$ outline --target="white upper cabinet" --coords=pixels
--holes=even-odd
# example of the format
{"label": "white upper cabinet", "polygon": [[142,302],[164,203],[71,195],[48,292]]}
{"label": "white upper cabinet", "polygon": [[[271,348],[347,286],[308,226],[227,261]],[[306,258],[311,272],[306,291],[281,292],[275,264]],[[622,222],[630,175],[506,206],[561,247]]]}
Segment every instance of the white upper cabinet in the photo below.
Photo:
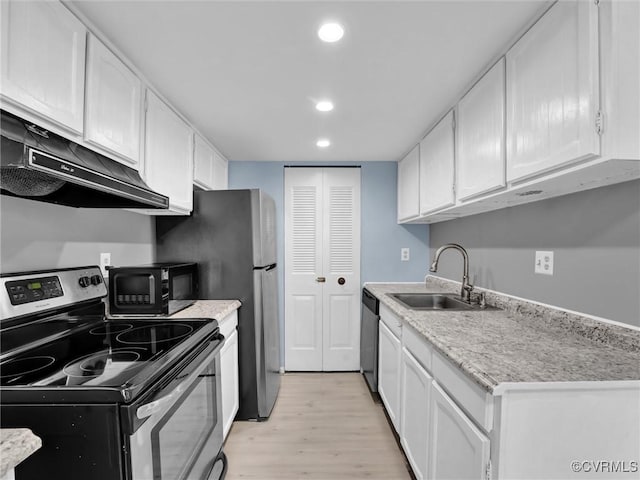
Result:
{"label": "white upper cabinet", "polygon": [[147,89],[147,101],[145,139],[145,180],[150,188],[169,197],[171,212],[163,211],[148,212],[159,214],[173,213],[184,214],[188,213],[192,210],[193,194],[193,130],[175,112],[152,92]]}
{"label": "white upper cabinet", "polygon": [[514,181],[526,178],[572,162],[589,158],[599,154],[599,137],[595,127],[596,114],[599,106],[597,7],[594,1],[559,1],[508,51],[506,57],[507,103],[507,181]]}
{"label": "white upper cabinet", "polygon": [[619,159],[630,160],[640,160],[640,77],[640,1],[601,0],[599,8],[601,71],[601,103],[603,114],[602,155]]}
{"label": "white upper cabinet", "polygon": [[213,189],[214,179],[214,160],[215,150],[199,135],[195,133],[194,152],[194,183],[204,189],[209,190]]}
{"label": "white upper cabinet", "polygon": [[454,114],[452,110],[432,129],[420,143],[420,164],[419,168],[420,188],[420,214],[425,214],[454,204],[454,136]]}
{"label": "white upper cabinet", "polygon": [[217,152],[214,153],[213,181],[212,190],[224,190],[228,189],[228,160]]}
{"label": "white upper cabinet", "polygon": [[400,221],[419,216],[420,210],[420,188],[419,179],[420,148],[417,144],[398,164],[397,194],[398,210],[398,220]]}
{"label": "white upper cabinet", "polygon": [[456,191],[458,200],[464,200],[505,186],[505,58],[501,58],[459,102],[457,111],[456,140],[457,149],[456,162],[457,187]]}
{"label": "white upper cabinet", "polygon": [[221,155],[200,136],[195,134],[194,183],[200,187],[207,190],[226,190],[228,187],[228,163],[225,157]]}
{"label": "white upper cabinet", "polygon": [[2,20],[1,48],[1,77],[0,90],[4,101],[35,116],[69,131],[82,134],[83,125],[86,30],[83,24],[59,2],[9,1],[3,0],[0,4]]}
{"label": "white upper cabinet", "polygon": [[130,165],[137,166],[140,153],[140,136],[142,85],[137,76],[117,57],[93,35],[89,35],[87,61],[87,88],[85,112],[85,140],[118,155],[127,160]]}

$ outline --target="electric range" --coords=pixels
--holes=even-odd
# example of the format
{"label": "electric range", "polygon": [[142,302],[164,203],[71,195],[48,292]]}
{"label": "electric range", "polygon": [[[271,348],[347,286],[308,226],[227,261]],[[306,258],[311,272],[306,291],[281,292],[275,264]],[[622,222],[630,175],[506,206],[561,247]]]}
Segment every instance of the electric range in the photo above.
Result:
{"label": "electric range", "polygon": [[42,438],[43,447],[16,468],[16,480],[39,478],[45,470],[48,478],[93,479],[165,480],[219,478],[226,472],[226,460],[221,452],[222,436],[219,352],[224,341],[215,319],[172,319],[107,318],[103,299],[108,293],[98,266],[0,275],[0,426],[5,427],[26,427]]}

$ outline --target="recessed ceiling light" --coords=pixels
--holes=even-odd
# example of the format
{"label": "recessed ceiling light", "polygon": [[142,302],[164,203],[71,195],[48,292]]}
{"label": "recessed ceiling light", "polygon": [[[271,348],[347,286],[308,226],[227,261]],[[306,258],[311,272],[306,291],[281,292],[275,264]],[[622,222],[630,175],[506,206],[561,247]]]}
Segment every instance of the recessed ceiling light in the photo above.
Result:
{"label": "recessed ceiling light", "polygon": [[325,42],[331,43],[339,41],[343,37],[344,33],[344,29],[340,24],[336,23],[324,23],[318,31],[319,38]]}
{"label": "recessed ceiling light", "polygon": [[323,112],[327,112],[333,110],[334,106],[332,102],[327,100],[325,100],[317,102],[316,107],[317,110]]}
{"label": "recessed ceiling light", "polygon": [[316,143],[316,145],[320,148],[325,148],[329,146],[330,146],[331,142],[327,139],[319,139]]}

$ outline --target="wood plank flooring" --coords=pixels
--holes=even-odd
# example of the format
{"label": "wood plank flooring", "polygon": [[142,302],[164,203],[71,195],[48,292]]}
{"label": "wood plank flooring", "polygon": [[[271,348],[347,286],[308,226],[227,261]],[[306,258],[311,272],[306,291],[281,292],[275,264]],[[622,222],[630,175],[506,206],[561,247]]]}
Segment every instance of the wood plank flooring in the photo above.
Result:
{"label": "wood plank flooring", "polygon": [[411,479],[405,459],[396,442],[381,405],[373,401],[362,376],[358,373],[290,373],[283,376],[279,396],[269,420],[264,422],[235,422],[224,446],[229,463],[227,480],[246,479],[277,480],[284,479],[306,479],[331,480],[366,478],[371,479],[400,480]]}

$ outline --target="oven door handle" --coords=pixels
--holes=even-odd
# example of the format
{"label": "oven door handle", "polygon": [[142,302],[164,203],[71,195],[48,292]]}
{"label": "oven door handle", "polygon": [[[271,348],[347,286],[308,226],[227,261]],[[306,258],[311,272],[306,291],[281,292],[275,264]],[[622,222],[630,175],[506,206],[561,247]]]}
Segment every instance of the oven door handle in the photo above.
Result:
{"label": "oven door handle", "polygon": [[175,401],[174,399],[180,396],[186,389],[188,383],[192,383],[188,380],[181,383],[168,394],[158,399],[138,407],[136,411],[136,415],[139,419],[143,419],[163,410],[166,406],[171,404]]}

